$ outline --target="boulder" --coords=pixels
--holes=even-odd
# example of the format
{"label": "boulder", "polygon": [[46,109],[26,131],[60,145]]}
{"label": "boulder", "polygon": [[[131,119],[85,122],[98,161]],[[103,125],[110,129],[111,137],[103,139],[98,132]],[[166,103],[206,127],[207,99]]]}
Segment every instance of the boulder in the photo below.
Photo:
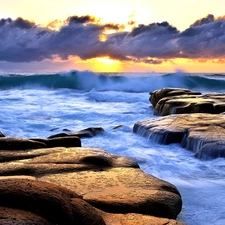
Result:
{"label": "boulder", "polygon": [[0,179],[0,202],[1,206],[12,208],[22,209],[29,212],[35,213],[45,218],[53,223],[64,224],[71,224],[72,218],[72,212],[71,208],[70,203],[71,198],[76,197],[80,197],[71,191],[54,184],[38,181],[37,180],[23,179],[15,178],[17,179],[8,178],[10,179]]}
{"label": "boulder", "polygon": [[149,100],[152,104],[154,108],[157,104],[160,99],[167,97],[180,96],[184,95],[187,96],[197,95],[201,95],[201,93],[199,92],[194,92],[188,89],[180,88],[161,88],[163,89],[156,90],[149,93],[150,95]]}
{"label": "boulder", "polygon": [[67,136],[63,137],[56,137],[49,139],[45,139],[37,138],[29,139],[35,141],[40,142],[46,145],[46,148],[61,147],[81,147],[81,141],[79,137],[75,136]]}
{"label": "boulder", "polygon": [[73,136],[81,138],[86,138],[93,137],[104,132],[104,129],[101,127],[90,127],[92,128],[87,128],[79,131],[77,132],[64,133],[60,133],[53,135],[49,136],[48,138],[50,139],[58,137],[69,137]]}
{"label": "boulder", "polygon": [[17,209],[13,208],[4,207],[0,207],[0,224],[5,225],[46,225],[52,225],[54,224],[49,222],[49,221],[42,217],[34,213],[27,211]]}
{"label": "boulder", "polygon": [[[39,138],[29,139],[20,138],[10,137],[0,137],[0,150],[11,150],[16,151],[21,150],[38,149],[43,148],[62,147],[81,147],[81,142],[80,138],[75,136],[70,136],[72,137],[61,137],[49,139],[43,139]],[[1,162],[1,158],[0,160]]]}
{"label": "boulder", "polygon": [[[101,149],[76,147],[71,148],[61,147],[56,148],[46,148],[21,151],[10,151],[4,150],[0,151],[0,158],[4,159],[0,164],[0,207],[12,209],[16,209],[28,212],[27,216],[37,215],[37,225],[41,217],[46,224],[90,224],[95,225],[112,224],[135,224],[145,224],[146,220],[153,224],[183,224],[175,220],[181,210],[182,204],[182,200],[179,192],[174,185],[143,172],[135,161],[128,157],[111,154]],[[111,222],[115,219],[115,223]]]}
{"label": "boulder", "polygon": [[0,150],[21,150],[34,149],[43,148],[47,147],[44,143],[32,140],[25,139],[12,137],[0,137]]}
{"label": "boulder", "polygon": [[[17,178],[13,179],[12,177],[8,179],[0,179],[0,204],[5,207],[15,209],[19,209],[28,212],[28,214],[24,213],[25,217],[31,218],[36,221],[40,222],[40,216],[44,220],[44,224],[58,224],[65,225],[63,224],[72,225],[81,225],[79,224],[88,225],[92,224],[95,225],[106,225],[100,214],[90,205],[81,199],[76,193],[69,190],[63,187],[54,184],[36,180],[30,179],[23,179]],[[39,216],[39,218],[34,218],[31,214],[35,214]]]}
{"label": "boulder", "polygon": [[[92,128],[87,128],[77,132],[67,133],[61,133],[53,135],[47,138],[33,138],[29,139],[12,137],[5,137],[5,136],[1,131],[0,134],[0,150],[22,150],[35,149],[44,148],[65,147],[81,147],[81,142],[80,138],[88,137],[92,137],[105,131],[104,130],[104,129],[100,127],[93,127],[95,128],[90,127]],[[3,160],[1,159],[0,159],[1,162]]]}
{"label": "boulder", "polygon": [[53,174],[40,177],[41,180],[51,182],[55,180],[57,184],[62,185],[70,189],[83,196],[84,201],[85,200],[95,207],[108,212],[115,213],[137,213],[175,219],[181,210],[181,197],[178,191],[171,185],[150,175],[146,174],[139,169],[133,168],[112,168],[110,169],[90,171],[85,171],[74,173]]}
{"label": "boulder", "polygon": [[194,92],[187,89],[169,88],[162,88],[164,89],[157,90],[150,93],[150,97],[149,99],[155,109],[153,114],[163,116],[173,114],[196,113],[205,113],[218,114],[225,111],[225,94],[212,94],[214,93],[202,95],[200,92]]}
{"label": "boulder", "polygon": [[133,132],[145,137],[156,142],[161,144],[180,143],[182,147],[183,147],[194,152],[196,157],[200,159],[210,159],[220,157],[225,157],[225,114],[214,114],[198,113],[196,114],[190,114],[170,115],[163,117],[153,118],[135,123],[133,128]]}

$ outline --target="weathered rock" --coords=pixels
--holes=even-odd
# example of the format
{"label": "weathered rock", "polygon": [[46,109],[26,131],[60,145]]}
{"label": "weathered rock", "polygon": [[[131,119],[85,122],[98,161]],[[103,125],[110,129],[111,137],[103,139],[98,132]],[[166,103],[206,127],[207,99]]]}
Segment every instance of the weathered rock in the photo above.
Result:
{"label": "weathered rock", "polygon": [[142,121],[136,123],[133,128],[133,132],[137,133],[160,144],[180,143],[181,146],[194,152],[196,157],[202,159],[210,159],[220,157],[225,157],[225,115],[221,114],[215,114],[217,115],[209,114],[199,113],[197,114],[191,114],[171,115],[163,117],[158,118],[154,118]]}
{"label": "weathered rock", "polygon": [[74,213],[74,220],[75,224],[80,225],[106,225],[105,221],[104,220],[98,210],[85,201],[81,199],[77,198],[73,198],[71,202],[72,206],[72,209]]}
{"label": "weathered rock", "polygon": [[57,224],[80,225],[80,224],[87,225],[91,224],[96,225],[105,225],[104,221],[99,213],[90,205],[81,199],[76,193],[69,190],[60,186],[54,184],[31,179],[20,179],[18,178],[14,179],[10,178],[11,179],[0,179],[0,202],[1,206],[5,206],[9,208],[17,208],[22,209],[26,211],[34,213],[42,217],[53,224]]}
{"label": "weathered rock", "polygon": [[197,113],[205,113],[218,114],[225,111],[225,94],[212,94],[214,93],[209,94],[201,95],[201,93],[195,92],[185,89],[163,88],[164,89],[154,91],[150,93],[150,101],[155,109],[154,113],[157,115],[163,116],[171,114]]}
{"label": "weathered rock", "polygon": [[153,107],[155,107],[157,105],[158,101],[162,99],[162,98],[176,96],[186,95],[188,96],[197,95],[201,95],[201,93],[199,92],[194,92],[188,89],[180,88],[165,88],[157,90],[156,90],[149,93],[150,95],[149,101],[152,103]]}
{"label": "weathered rock", "polygon": [[0,158],[7,162],[8,162],[12,159],[11,163],[0,163],[0,176],[19,175],[30,175],[38,177],[47,174],[52,174],[59,173],[84,171],[95,170],[101,170],[108,167],[126,167],[139,168],[138,164],[133,160],[127,157],[119,156],[111,154],[106,151],[100,149],[86,148],[59,148],[40,149],[23,152],[0,151]]}
{"label": "weathered rock", "polygon": [[114,168],[110,169],[100,170],[92,171],[85,171],[74,173],[69,173],[46,175],[38,178],[45,181],[54,182],[70,189],[83,196],[83,199],[90,203],[92,205],[107,212],[118,213],[128,213],[130,212],[175,219],[181,209],[181,197],[175,187],[165,182],[145,173],[138,169],[132,168]]}
{"label": "weathered rock", "polygon": [[49,139],[39,139],[41,138],[29,139],[31,140],[40,142],[45,144],[46,146],[46,148],[61,147],[81,147],[81,141],[79,137],[75,136],[67,136],[63,137],[57,137]]}
{"label": "weathered rock", "polygon": [[66,137],[75,136],[80,138],[91,137],[92,137],[104,132],[104,129],[100,127],[93,127],[95,128],[90,127],[92,128],[87,128],[77,132],[65,133],[60,133],[53,135],[52,135],[48,137],[49,139],[59,137]]}
{"label": "weathered rock", "polygon": [[51,136],[46,139],[47,138],[35,138],[29,139],[10,137],[5,137],[0,131],[0,150],[19,150],[36,149],[43,148],[64,147],[81,147],[81,142],[80,138],[87,137],[92,137],[100,133],[104,132],[104,129],[100,127],[95,127],[97,128],[88,128],[77,132],[69,133],[61,133],[54,135]]}
{"label": "weathered rock", "polygon": [[14,208],[0,207],[0,224],[3,225],[44,225],[52,225],[54,224],[49,222],[49,221],[42,217],[36,214],[32,213],[31,212],[17,209]]}
{"label": "weathered rock", "polygon": [[14,179],[0,179],[0,204],[5,207],[22,209],[26,211],[32,212],[41,216],[45,218],[53,223],[62,224],[72,224],[73,217],[70,202],[72,197],[80,197],[71,191],[54,184],[35,180],[23,179]]}
{"label": "weathered rock", "polygon": [[45,148],[46,146],[45,144],[40,142],[26,139],[10,137],[0,137],[0,150],[23,150],[32,149]]}
{"label": "weathered rock", "polygon": [[[0,158],[4,157],[6,162],[0,162],[0,206],[18,208],[34,213],[42,217],[51,223],[63,224],[60,222],[64,220],[64,224],[70,224],[70,220],[77,224],[103,224],[104,220],[106,224],[114,224],[109,222],[109,216],[102,220],[102,214],[91,207],[93,206],[104,211],[116,213],[127,213],[153,215],[158,217],[159,224],[165,224],[165,221],[174,221],[167,219],[161,219],[161,217],[175,219],[181,210],[182,201],[179,193],[175,186],[169,183],[147,174],[140,170],[138,164],[133,160],[127,157],[114,155],[100,149],[82,148],[71,148],[60,147],[56,148],[48,148],[23,151],[0,151]],[[116,224],[124,224],[126,216],[120,216]],[[55,207],[54,214],[58,213],[53,219],[53,214],[48,214],[50,209]],[[133,217],[139,222],[142,217],[137,215]],[[54,187],[46,187],[45,184],[51,183]],[[45,206],[39,212],[39,207],[44,204]],[[10,179],[1,180],[7,175]],[[147,217],[143,216],[143,221],[147,221]],[[64,188],[70,192],[66,195]],[[23,175],[23,179],[19,179],[20,175]],[[77,197],[82,196],[83,200]],[[21,204],[21,199],[25,199],[22,203]],[[31,180],[30,176],[35,176]],[[75,196],[70,197],[70,193]],[[57,187],[62,188],[58,191]],[[66,216],[67,220],[62,219]],[[61,193],[57,195],[53,193]],[[96,215],[94,219],[92,215]]]}
{"label": "weathered rock", "polygon": [[118,126],[114,126],[113,129],[118,129],[122,127],[124,125],[116,125]]}
{"label": "weathered rock", "polygon": [[159,218],[157,217],[140,214],[136,214],[132,213],[123,214],[107,213],[99,210],[99,211],[103,218],[106,224],[107,225],[112,225],[110,224],[117,225],[185,225],[185,224],[179,221],[174,220],[165,218]]}

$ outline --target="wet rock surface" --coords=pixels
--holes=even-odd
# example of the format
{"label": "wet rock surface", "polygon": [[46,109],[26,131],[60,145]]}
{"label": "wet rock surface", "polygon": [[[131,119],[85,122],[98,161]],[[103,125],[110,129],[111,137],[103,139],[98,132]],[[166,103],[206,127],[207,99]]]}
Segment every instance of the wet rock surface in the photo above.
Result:
{"label": "wet rock surface", "polygon": [[0,224],[30,224],[47,224],[77,224],[81,225],[128,224],[144,224],[148,221],[149,224],[184,224],[175,220],[177,216],[181,211],[182,203],[181,197],[176,187],[169,183],[150,175],[146,174],[141,170],[136,162],[130,158],[111,154],[101,149],[76,147],[53,147],[28,150],[0,150],[0,156],[1,160],[0,167],[0,205],[1,209]]}
{"label": "wet rock surface", "polygon": [[104,131],[105,130],[101,127],[93,127],[95,128],[89,127],[91,128],[88,128],[81,130],[77,132],[58,133],[50,136],[47,138],[50,139],[60,137],[71,137],[76,136],[74,137],[84,138],[93,137],[99,134],[102,134]]}
{"label": "wet rock surface", "polygon": [[0,150],[24,150],[35,149],[44,148],[65,147],[81,147],[81,138],[90,138],[95,136],[104,132],[104,129],[100,127],[91,127],[75,132],[61,133],[55,134],[47,138],[33,138],[29,139],[12,137],[9,137],[5,136],[0,130]]}
{"label": "wet rock surface", "polygon": [[133,131],[149,139],[161,144],[180,143],[181,146],[194,152],[196,157],[200,159],[211,159],[219,157],[225,157],[225,114],[215,114],[197,113],[195,114],[191,114],[169,115],[164,117],[154,118],[143,121],[138,122],[133,126]]}
{"label": "wet rock surface", "polygon": [[178,88],[165,88],[151,92],[149,100],[154,108],[155,115],[165,116],[166,115],[174,114],[195,113],[206,113],[217,114],[225,112],[225,94],[212,94],[214,93],[204,94],[204,95],[198,92],[194,92],[190,90],[186,89]]}

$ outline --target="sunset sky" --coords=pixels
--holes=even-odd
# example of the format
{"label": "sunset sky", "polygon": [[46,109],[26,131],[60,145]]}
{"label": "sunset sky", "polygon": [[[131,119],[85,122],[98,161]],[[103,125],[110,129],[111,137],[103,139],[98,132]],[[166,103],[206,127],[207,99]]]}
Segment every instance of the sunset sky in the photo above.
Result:
{"label": "sunset sky", "polygon": [[90,70],[98,72],[146,72],[150,71],[163,72],[172,72],[179,70],[190,72],[225,72],[225,0],[191,0],[187,1],[175,0],[136,0],[65,0],[61,1],[45,0],[0,0],[0,72],[55,72],[73,70]]}

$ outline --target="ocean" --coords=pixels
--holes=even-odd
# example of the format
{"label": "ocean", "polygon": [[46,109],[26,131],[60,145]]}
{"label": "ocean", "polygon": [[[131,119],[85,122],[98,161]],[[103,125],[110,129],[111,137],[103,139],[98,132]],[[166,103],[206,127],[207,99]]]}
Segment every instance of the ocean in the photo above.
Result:
{"label": "ocean", "polygon": [[[90,71],[72,71],[52,74],[0,74],[0,102],[1,106],[0,129],[5,135],[24,138],[45,138],[51,135],[62,132],[66,129],[72,132],[91,127],[102,127],[106,132],[93,138],[82,139],[82,147],[90,147],[101,148],[115,154],[128,156],[137,161],[143,171],[174,184],[182,195],[183,208],[177,219],[189,225],[225,225],[225,158],[204,161],[194,158],[194,153],[182,148],[178,144],[160,145],[146,139],[132,132],[133,126],[136,122],[156,117],[149,101],[149,92],[165,87],[173,87],[186,88],[204,93],[217,92],[215,93],[225,92],[225,74],[192,74],[181,72],[168,74],[158,73],[94,73]],[[123,125],[116,129],[118,125]]]}

